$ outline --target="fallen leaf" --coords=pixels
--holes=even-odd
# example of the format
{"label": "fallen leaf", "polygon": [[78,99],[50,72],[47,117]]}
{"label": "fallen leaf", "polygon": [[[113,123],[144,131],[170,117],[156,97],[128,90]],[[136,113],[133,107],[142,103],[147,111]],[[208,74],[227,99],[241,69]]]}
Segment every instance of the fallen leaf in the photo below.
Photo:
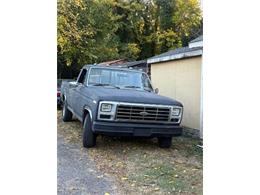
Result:
{"label": "fallen leaf", "polygon": [[72,191],[77,189],[74,187],[70,187],[69,190]]}
{"label": "fallen leaf", "polygon": [[122,177],[121,180],[127,180],[129,178],[125,177]]}

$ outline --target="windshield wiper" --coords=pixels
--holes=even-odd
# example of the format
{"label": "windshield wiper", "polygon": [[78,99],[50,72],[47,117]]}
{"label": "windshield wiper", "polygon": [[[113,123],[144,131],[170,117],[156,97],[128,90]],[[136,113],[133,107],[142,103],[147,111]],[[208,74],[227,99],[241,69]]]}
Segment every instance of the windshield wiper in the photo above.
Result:
{"label": "windshield wiper", "polygon": [[96,83],[91,85],[95,86],[109,86],[109,84],[101,83]]}
{"label": "windshield wiper", "polygon": [[[134,88],[132,89],[136,88],[134,89],[139,89],[142,87],[136,86],[124,86],[124,88]],[[142,89],[146,91],[151,92],[152,90],[148,88],[142,88]]]}
{"label": "windshield wiper", "polygon": [[92,86],[110,86],[114,87],[118,89],[120,89],[120,87],[113,85],[105,83],[94,83],[96,84],[92,84]]}
{"label": "windshield wiper", "polygon": [[124,86],[124,88],[140,88],[142,87],[136,86]]}
{"label": "windshield wiper", "polygon": [[151,92],[154,91],[148,88],[143,88],[145,91]]}

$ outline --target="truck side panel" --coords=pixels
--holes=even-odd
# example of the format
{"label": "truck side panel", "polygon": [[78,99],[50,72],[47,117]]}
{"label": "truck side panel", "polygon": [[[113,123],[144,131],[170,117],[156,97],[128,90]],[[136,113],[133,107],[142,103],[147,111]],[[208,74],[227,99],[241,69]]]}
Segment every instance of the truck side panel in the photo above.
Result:
{"label": "truck side panel", "polygon": [[96,108],[95,102],[91,97],[90,99],[90,95],[87,89],[87,86],[83,85],[79,85],[75,90],[75,96],[76,98],[74,108],[75,114],[82,118],[83,114],[84,108],[87,107],[93,112],[95,111],[94,108]]}
{"label": "truck side panel", "polygon": [[[63,83],[62,81],[61,91],[62,95],[62,97],[63,95],[66,100],[67,105],[68,103],[69,108],[72,108],[73,111],[73,105],[74,99],[73,101],[74,96],[75,86],[73,86],[70,84],[71,82],[64,81]],[[72,84],[73,82],[75,83],[73,80]],[[65,101],[64,99],[63,101]]]}

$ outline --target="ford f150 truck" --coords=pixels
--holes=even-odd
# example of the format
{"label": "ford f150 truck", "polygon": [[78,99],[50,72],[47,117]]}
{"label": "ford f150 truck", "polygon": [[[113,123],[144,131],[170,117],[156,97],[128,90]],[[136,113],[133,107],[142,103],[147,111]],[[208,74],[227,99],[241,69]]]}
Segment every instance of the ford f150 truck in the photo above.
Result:
{"label": "ford f150 truck", "polygon": [[67,82],[63,82],[61,88],[61,98],[63,103],[62,116],[64,122],[71,121],[72,117],[74,116],[83,123],[83,147],[92,147],[96,145],[96,137],[100,134],[115,136],[129,136],[152,137],[158,137],[159,147],[170,148],[173,136],[178,136],[182,134],[182,128],[180,125],[182,119],[183,109],[183,105],[177,101],[157,94],[157,89],[154,90],[150,80],[146,73],[136,70],[131,69],[96,65],[85,65],[81,70],[79,75],[76,81]]}

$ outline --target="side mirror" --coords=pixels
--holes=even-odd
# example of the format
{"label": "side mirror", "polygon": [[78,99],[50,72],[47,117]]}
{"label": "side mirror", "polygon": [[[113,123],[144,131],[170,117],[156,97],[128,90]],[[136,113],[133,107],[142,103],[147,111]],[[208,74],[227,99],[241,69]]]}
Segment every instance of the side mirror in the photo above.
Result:
{"label": "side mirror", "polygon": [[159,89],[157,88],[153,91],[157,94],[159,93]]}
{"label": "side mirror", "polygon": [[76,87],[78,85],[76,81],[71,81],[73,82],[69,82],[69,86],[72,87]]}

